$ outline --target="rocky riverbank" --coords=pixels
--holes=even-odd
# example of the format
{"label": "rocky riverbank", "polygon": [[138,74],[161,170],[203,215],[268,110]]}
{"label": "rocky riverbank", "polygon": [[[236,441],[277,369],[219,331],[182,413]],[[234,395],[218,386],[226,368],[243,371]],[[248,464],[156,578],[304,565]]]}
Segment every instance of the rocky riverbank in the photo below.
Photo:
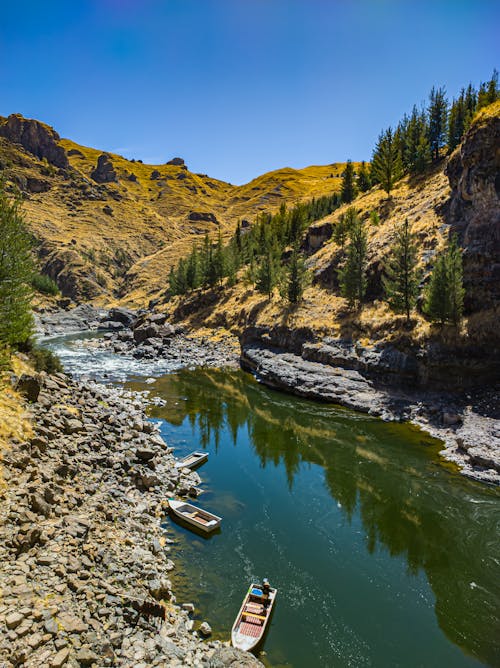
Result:
{"label": "rocky riverbank", "polygon": [[[145,415],[142,397],[91,382],[77,382],[60,373],[54,376],[21,377],[17,385],[29,399],[35,435],[27,442],[14,442],[1,463],[3,482],[0,493],[0,667],[114,666],[141,668],[152,666],[205,666],[214,668],[262,665],[254,657],[201,637],[210,633],[208,624],[196,629],[189,615],[193,607],[176,601],[168,574],[175,568],[168,551],[174,537],[162,522],[165,515],[165,499],[172,495],[199,495],[201,481],[197,473],[174,468],[174,456]],[[165,621],[136,612],[144,603],[164,605]]]}
{"label": "rocky riverbank", "polygon": [[445,448],[441,453],[445,459],[458,465],[463,475],[482,482],[500,485],[500,407],[498,403],[498,388],[494,384],[486,389],[473,389],[459,394],[418,387],[415,377],[416,363],[410,356],[391,348],[368,349],[343,341],[312,342],[298,333],[289,340],[281,339],[287,347],[277,347],[276,333],[250,331],[242,339],[241,364],[243,368],[254,373],[260,381],[272,387],[311,399],[332,402],[388,420],[412,422],[445,443]]}

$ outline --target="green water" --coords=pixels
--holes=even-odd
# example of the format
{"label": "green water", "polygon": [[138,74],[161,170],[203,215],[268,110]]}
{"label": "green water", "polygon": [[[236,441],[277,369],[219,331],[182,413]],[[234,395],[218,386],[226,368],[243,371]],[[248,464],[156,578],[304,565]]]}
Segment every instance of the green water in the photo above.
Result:
{"label": "green water", "polygon": [[438,442],[408,425],[388,424],[340,408],[309,402],[266,389],[241,372],[213,370],[183,371],[162,377],[149,386],[138,380],[128,385],[137,389],[147,388],[168,401],[165,407],[152,409],[151,416],[160,419],[162,434],[180,457],[195,448],[207,448],[211,457],[199,471],[206,491],[198,502],[223,517],[222,531],[207,541],[166,519],[174,543],[173,556],[184,572],[173,577],[179,601],[194,601],[198,618],[210,621],[216,636],[226,640],[249,581],[267,576],[279,592],[271,627],[264,644],[265,661],[273,666],[314,667],[360,666],[445,667],[500,665],[499,492],[466,480],[441,464]]}

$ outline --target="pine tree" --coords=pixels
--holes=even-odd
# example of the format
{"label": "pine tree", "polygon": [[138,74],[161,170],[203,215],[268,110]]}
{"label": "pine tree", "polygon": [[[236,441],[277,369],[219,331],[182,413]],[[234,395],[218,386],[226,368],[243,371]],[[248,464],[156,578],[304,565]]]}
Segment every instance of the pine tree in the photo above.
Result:
{"label": "pine tree", "polygon": [[201,282],[200,271],[200,266],[197,246],[193,243],[192,251],[188,258],[186,270],[186,278],[187,288],[191,290],[198,288]]}
{"label": "pine tree", "polygon": [[365,192],[370,189],[371,185],[370,172],[364,160],[362,162],[357,174],[357,183],[358,187],[361,192]]}
{"label": "pine tree", "polygon": [[361,221],[357,215],[353,221],[349,234],[349,244],[347,250],[347,254],[346,261],[343,268],[339,272],[339,280],[342,296],[347,299],[350,308],[360,305],[363,299],[367,287],[366,273],[367,234]]}
{"label": "pine tree", "polygon": [[20,199],[9,200],[1,182],[0,184],[0,339],[0,346],[18,346],[27,343],[33,332],[33,321],[31,309],[31,299],[32,295],[31,284],[33,269],[30,237],[26,228],[23,216],[20,211]]}
{"label": "pine tree", "polygon": [[343,203],[349,203],[355,198],[356,194],[355,176],[354,167],[351,161],[352,160],[348,160],[344,171],[342,175],[341,195]]}
{"label": "pine tree", "polygon": [[187,274],[187,261],[183,258],[181,258],[177,266],[176,275],[175,279],[177,290],[177,294],[182,295],[186,293],[188,289]]}
{"label": "pine tree", "polygon": [[462,254],[456,235],[452,236],[446,256],[446,265],[447,287],[449,306],[449,319],[456,327],[460,323],[463,313],[463,308],[465,292],[463,285],[463,265]]}
{"label": "pine tree", "polygon": [[380,134],[378,141],[373,153],[371,173],[374,180],[379,183],[389,196],[395,183],[402,175],[402,166],[400,153],[391,128],[388,128],[388,130]]}
{"label": "pine tree", "polygon": [[403,158],[404,167],[411,175],[422,173],[431,162],[431,157],[430,146],[428,140],[428,130],[425,112],[419,112],[415,105],[408,121],[405,151]]}
{"label": "pine tree", "polygon": [[447,132],[447,113],[448,105],[445,94],[445,89],[433,87],[429,97],[429,104],[428,108],[429,126],[428,130],[429,136],[429,143],[434,161],[438,159],[440,150],[445,144]]}
{"label": "pine tree", "polygon": [[289,264],[287,278],[287,299],[292,304],[296,304],[301,301],[306,284],[307,278],[307,272],[304,259],[297,247],[294,247]]}
{"label": "pine tree", "polygon": [[453,101],[450,108],[448,119],[448,151],[451,153],[461,141],[465,130],[466,118],[465,90],[463,88],[458,99]]}
{"label": "pine tree", "polygon": [[219,230],[219,233],[217,243],[213,256],[214,270],[216,278],[216,282],[218,281],[221,286],[222,282],[225,275],[225,260],[221,234]]}
{"label": "pine tree", "polygon": [[177,280],[177,275],[176,268],[172,265],[170,269],[168,280],[169,291],[172,296],[179,294]]}
{"label": "pine tree", "polygon": [[424,297],[424,311],[430,319],[443,325],[448,322],[457,326],[462,318],[464,297],[462,257],[456,236],[454,235],[445,253],[439,256],[433,269]]}
{"label": "pine tree", "polygon": [[350,206],[345,213],[340,216],[333,231],[333,235],[334,241],[344,249],[345,243],[349,235],[351,229],[357,218],[356,208]]}
{"label": "pine tree", "polygon": [[418,277],[416,269],[417,263],[417,247],[414,235],[412,234],[407,218],[404,223],[396,230],[394,244],[391,250],[390,257],[385,268],[385,275],[382,279],[386,299],[391,309],[396,313],[404,313],[408,323],[410,319],[410,312],[414,308],[418,294]]}
{"label": "pine tree", "polygon": [[207,287],[210,283],[209,279],[209,275],[211,259],[211,255],[212,251],[208,234],[209,233],[205,234],[201,251],[200,264],[200,280],[203,287]]}
{"label": "pine tree", "polygon": [[273,291],[279,279],[279,264],[275,249],[269,248],[260,259],[260,263],[255,270],[255,287],[258,292],[265,294],[271,299]]}
{"label": "pine tree", "polygon": [[498,84],[498,72],[495,68],[492,75],[490,80],[487,85],[487,98],[488,104],[491,104],[497,100],[498,100],[500,96],[500,92]]}

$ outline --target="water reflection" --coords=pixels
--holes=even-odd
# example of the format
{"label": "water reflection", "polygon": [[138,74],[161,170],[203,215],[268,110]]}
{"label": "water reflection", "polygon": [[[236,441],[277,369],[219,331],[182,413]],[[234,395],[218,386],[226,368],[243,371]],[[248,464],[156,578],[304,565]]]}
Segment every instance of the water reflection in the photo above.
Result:
{"label": "water reflection", "polygon": [[359,515],[366,534],[366,550],[371,554],[384,549],[391,556],[405,556],[409,573],[425,572],[436,599],[435,611],[440,626],[450,640],[465,652],[490,665],[500,665],[500,581],[498,563],[499,496],[496,491],[465,480],[445,470],[437,455],[439,445],[429,437],[405,425],[387,424],[337,408],[303,401],[267,390],[242,373],[212,370],[180,371],[158,380],[153,390],[167,400],[167,407],[153,410],[153,414],[179,426],[187,418],[201,440],[198,446],[207,447],[212,441],[218,449],[222,433],[228,431],[235,446],[241,429],[246,430],[262,467],[284,466],[290,490],[300,468],[308,464],[321,465],[329,493],[349,521]]}

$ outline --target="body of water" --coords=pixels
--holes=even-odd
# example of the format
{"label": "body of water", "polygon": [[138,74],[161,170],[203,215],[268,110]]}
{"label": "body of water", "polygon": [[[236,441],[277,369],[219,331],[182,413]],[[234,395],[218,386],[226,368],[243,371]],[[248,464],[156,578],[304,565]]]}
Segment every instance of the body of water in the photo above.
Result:
{"label": "body of water", "polygon": [[74,373],[88,372],[99,379],[99,367],[134,390],[148,390],[167,404],[151,409],[151,418],[158,422],[163,436],[179,458],[194,449],[207,449],[210,460],[199,470],[205,491],[197,502],[223,517],[221,532],[207,540],[166,519],[175,542],[172,555],[179,567],[172,573],[178,600],[194,602],[198,618],[209,621],[217,638],[229,640],[231,627],[249,583],[267,577],[279,591],[272,622],[264,644],[264,660],[272,666],[315,667],[448,667],[500,665],[499,493],[495,490],[462,478],[437,456],[441,444],[411,426],[387,423],[337,407],[314,403],[269,390],[242,372],[211,369],[157,371],[155,381],[146,380],[156,369],[129,367],[113,354],[80,350],[76,339],[51,343]]}

